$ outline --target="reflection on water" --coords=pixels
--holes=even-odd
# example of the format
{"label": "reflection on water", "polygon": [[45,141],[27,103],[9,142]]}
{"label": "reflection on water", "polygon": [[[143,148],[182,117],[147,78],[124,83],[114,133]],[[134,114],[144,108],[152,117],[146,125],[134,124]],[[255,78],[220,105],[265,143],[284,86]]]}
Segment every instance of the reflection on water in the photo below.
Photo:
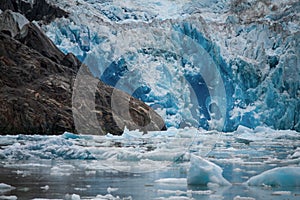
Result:
{"label": "reflection on water", "polygon": [[[242,183],[255,171],[264,169],[253,166],[236,166],[234,167],[230,165],[224,166],[224,175],[233,185],[228,187],[206,186],[188,186],[184,183],[180,182],[164,183],[157,182],[156,180],[170,177],[175,178],[186,178],[185,164],[175,164],[171,167],[168,167],[163,170],[147,173],[136,174],[132,173],[120,172],[113,170],[105,172],[101,171],[86,170],[83,166],[96,164],[90,161],[80,161],[76,160],[66,161],[43,161],[38,164],[31,161],[18,162],[11,164],[0,165],[0,182],[16,187],[10,191],[4,191],[0,190],[0,195],[11,196],[16,196],[20,199],[46,198],[49,199],[67,199],[68,195],[76,194],[80,195],[81,199],[92,199],[99,195],[104,196],[111,193],[114,197],[138,199],[154,199],[162,197],[179,196],[184,196],[191,199],[233,199],[237,196],[246,197],[252,197],[256,199],[280,199],[284,198],[293,199],[298,199],[300,195],[300,188],[290,188],[250,187]],[[53,173],[53,169],[61,167],[65,169],[57,173]],[[284,192],[275,193],[276,191],[288,191]],[[236,168],[242,170],[234,172]]]}
{"label": "reflection on water", "polygon": [[[272,199],[276,200],[300,198],[300,187],[271,187],[267,186],[255,187],[249,186],[244,183],[250,178],[272,168],[286,166],[299,166],[300,160],[300,142],[298,133],[290,131],[275,131],[268,133],[264,132],[258,133],[241,132],[222,134],[215,132],[196,132],[195,138],[195,129],[187,130],[177,131],[176,134],[171,134],[172,130],[163,134],[155,133],[149,136],[137,135],[148,138],[135,138],[131,132],[122,136],[78,136],[70,134],[65,134],[61,136],[1,136],[0,145],[0,199],[6,198],[23,200],[34,199],[91,199],[136,199],[236,199],[244,199],[239,197],[247,197],[258,200],[263,199]],[[188,186],[186,182],[190,154],[200,155],[221,167],[223,171],[223,175],[232,185],[223,188],[213,184],[206,186]],[[133,173],[125,170],[128,164],[137,166],[138,172]]]}

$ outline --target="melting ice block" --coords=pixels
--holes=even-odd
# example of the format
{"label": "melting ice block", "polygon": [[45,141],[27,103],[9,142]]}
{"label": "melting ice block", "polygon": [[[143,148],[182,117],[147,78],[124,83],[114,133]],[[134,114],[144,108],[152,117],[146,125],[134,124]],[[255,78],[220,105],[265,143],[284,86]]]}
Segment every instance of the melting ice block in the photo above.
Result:
{"label": "melting ice block", "polygon": [[280,168],[275,168],[264,172],[258,175],[251,178],[247,181],[247,184],[251,186],[260,186],[262,185],[286,187],[299,187],[300,185],[300,167],[278,167]]}
{"label": "melting ice block", "polygon": [[16,188],[12,186],[4,183],[0,183],[0,194],[10,191],[15,189]]}
{"label": "melting ice block", "polygon": [[217,184],[221,186],[223,186],[232,185],[222,176],[222,172],[223,172],[222,168],[215,164],[200,157],[195,155],[191,155],[190,164],[188,171],[187,179],[187,183],[190,185],[207,185],[208,183],[212,183]]}

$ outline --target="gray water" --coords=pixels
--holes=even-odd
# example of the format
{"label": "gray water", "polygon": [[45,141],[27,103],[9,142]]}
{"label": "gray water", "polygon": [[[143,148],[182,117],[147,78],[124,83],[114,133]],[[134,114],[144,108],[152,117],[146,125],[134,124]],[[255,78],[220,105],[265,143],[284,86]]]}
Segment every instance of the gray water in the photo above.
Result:
{"label": "gray water", "polygon": [[[243,172],[237,173],[232,171],[233,167],[232,165],[223,166],[224,172],[224,177],[234,184],[228,187],[220,187],[210,188],[206,186],[188,186],[184,184],[161,184],[154,181],[164,178],[182,178],[186,177],[186,170],[178,164],[168,167],[163,170],[139,174],[111,171],[113,172],[89,172],[83,168],[77,167],[69,174],[61,175],[54,175],[50,173],[54,166],[67,165],[78,166],[78,162],[84,162],[84,166],[90,163],[88,161],[68,160],[70,161],[46,161],[39,161],[40,166],[31,161],[24,161],[7,164],[2,163],[0,167],[0,182],[14,186],[15,189],[8,191],[1,191],[0,195],[11,196],[17,196],[19,200],[25,200],[37,198],[52,199],[69,199],[68,195],[76,194],[80,195],[81,199],[92,199],[99,195],[105,195],[110,192],[115,198],[118,196],[122,199],[135,199],[139,200],[148,199],[156,199],[172,197],[186,197],[186,199],[233,199],[238,196],[243,197],[251,197],[257,199],[272,199],[276,200],[287,199],[300,199],[300,188],[274,188],[250,187],[243,184],[249,174]],[[198,194],[194,192],[179,195],[178,191],[190,191],[209,191],[208,193]],[[248,166],[246,170],[264,171],[264,169],[253,166]],[[282,193],[276,194],[275,191],[288,191],[289,194]],[[109,186],[111,188],[119,188],[115,191],[108,191]],[[45,189],[44,186],[49,186],[49,189]],[[238,168],[243,166],[234,166]]]}
{"label": "gray water", "polygon": [[[258,187],[248,186],[245,182],[250,178],[274,167],[299,166],[300,158],[300,139],[299,133],[291,131],[274,131],[270,130],[257,132],[238,132],[230,134],[210,132],[198,132],[193,129],[185,129],[147,135],[136,133],[137,139],[131,131],[121,137],[113,136],[79,136],[68,133],[60,136],[0,136],[0,199],[17,199],[21,200],[36,199],[50,199],[77,200],[94,199],[133,199],[137,200],[166,199],[187,199],[264,200],[281,200],[286,199],[293,200],[300,199],[300,186],[290,187],[274,187],[264,186]],[[186,181],[189,165],[189,154],[199,155],[221,167],[223,171],[223,176],[233,185],[224,187],[215,185],[201,186],[188,186]],[[122,170],[128,164],[135,165],[139,172]],[[167,183],[157,181],[170,178],[174,180]],[[1,183],[13,186],[10,188],[2,188]]]}

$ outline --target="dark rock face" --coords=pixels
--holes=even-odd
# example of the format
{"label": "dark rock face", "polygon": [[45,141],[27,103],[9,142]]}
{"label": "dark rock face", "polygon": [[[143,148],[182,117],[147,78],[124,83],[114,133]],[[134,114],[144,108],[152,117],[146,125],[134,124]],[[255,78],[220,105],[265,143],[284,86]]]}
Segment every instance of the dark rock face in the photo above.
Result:
{"label": "dark rock face", "polygon": [[63,59],[65,55],[61,52],[37,26],[31,23],[27,23],[29,24],[25,25],[21,33],[16,36],[16,39],[27,46],[37,51],[46,57],[57,63],[60,63]]}
{"label": "dark rock face", "polygon": [[26,18],[30,21],[37,20],[35,21],[43,20],[43,22],[48,23],[55,19],[56,18],[65,17],[69,14],[68,13],[61,9],[55,6],[48,4],[46,0],[36,0],[31,4],[25,1],[19,0],[2,0],[0,3],[0,9],[4,11],[7,10],[11,10],[15,12],[18,12],[26,16]]}
{"label": "dark rock face", "polygon": [[65,131],[74,131],[74,125],[72,119],[71,100],[71,80],[72,76],[76,71],[72,69],[56,63],[32,49],[7,35],[0,33],[0,97],[0,134],[60,134]]}
{"label": "dark rock face", "polygon": [[[115,89],[94,78],[91,74],[86,66],[81,64],[79,60],[72,54],[64,55],[46,36],[37,26],[30,22],[23,24],[24,19],[16,13],[9,11],[5,11],[0,16],[0,134],[61,134],[65,131],[90,134],[103,134],[108,133],[117,134],[121,134],[125,126],[129,129],[139,129],[145,131],[165,129],[164,122],[160,116],[152,110],[149,106],[125,93]],[[92,80],[97,80],[96,88],[90,88],[90,82],[83,84],[75,80],[78,74],[82,72]],[[74,100],[74,96],[79,91],[86,91],[92,93],[95,98],[78,98]],[[97,123],[93,124],[90,116],[95,116]],[[116,109],[113,109],[112,94],[117,94],[113,101]],[[18,19],[21,21],[15,21],[10,19]],[[129,106],[125,105],[127,101]],[[16,17],[17,14],[20,18]]]}

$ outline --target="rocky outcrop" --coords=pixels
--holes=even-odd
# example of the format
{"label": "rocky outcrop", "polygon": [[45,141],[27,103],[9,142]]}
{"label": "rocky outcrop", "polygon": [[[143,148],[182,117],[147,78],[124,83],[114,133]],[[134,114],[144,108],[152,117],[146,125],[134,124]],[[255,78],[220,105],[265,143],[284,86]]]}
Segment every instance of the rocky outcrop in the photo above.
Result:
{"label": "rocky outcrop", "polygon": [[43,22],[48,23],[55,19],[56,18],[64,17],[68,16],[68,13],[61,9],[55,6],[50,4],[45,0],[33,0],[29,1],[21,0],[4,0],[0,2],[0,9],[4,11],[5,10],[11,10],[15,12],[18,12],[22,14],[30,21],[36,20],[37,21],[43,20]]}
{"label": "rocky outcrop", "polygon": [[[144,131],[165,129],[164,123],[161,117],[152,110],[149,106],[127,94],[105,84],[99,80],[93,77],[86,66],[81,64],[79,60],[72,54],[64,55],[46,36],[36,25],[28,21],[20,15],[11,11],[7,10],[0,15],[0,130],[0,134],[61,134],[66,131],[90,134],[103,134],[107,133],[116,134],[120,134],[124,131],[125,126],[130,129],[140,129]],[[77,90],[74,90],[74,83],[79,72],[83,72],[92,80],[97,80],[96,88],[90,88],[90,83],[75,85]],[[76,91],[89,91],[94,94],[94,98],[79,98],[81,101],[71,101]],[[125,99],[125,101],[114,101],[117,109],[113,109],[112,95],[117,93],[117,99]],[[93,124],[90,116],[96,116],[97,123]],[[83,105],[96,105],[91,108]],[[129,107],[121,103],[128,102]],[[129,116],[125,114],[128,109]]]}

